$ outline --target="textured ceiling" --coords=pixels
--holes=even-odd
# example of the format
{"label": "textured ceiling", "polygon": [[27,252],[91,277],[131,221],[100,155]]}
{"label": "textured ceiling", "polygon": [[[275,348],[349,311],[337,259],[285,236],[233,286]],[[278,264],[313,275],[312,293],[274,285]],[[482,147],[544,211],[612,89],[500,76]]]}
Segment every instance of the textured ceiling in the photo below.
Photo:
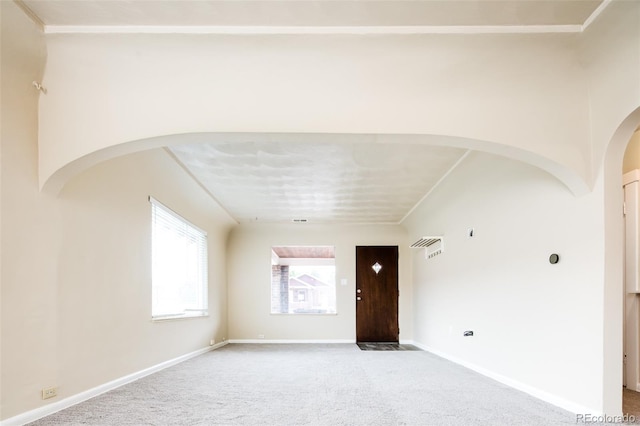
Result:
{"label": "textured ceiling", "polygon": [[170,0],[160,1],[138,0],[21,0],[45,25],[56,26],[320,26],[479,26],[582,25],[603,0],[467,0],[463,1],[443,0],[255,0]]}
{"label": "textured ceiling", "polygon": [[465,150],[414,144],[369,143],[285,142],[237,142],[233,143],[206,143],[174,146],[170,148],[177,158],[239,222],[290,222],[296,219],[306,219],[312,223],[398,223],[452,167],[464,154]]}

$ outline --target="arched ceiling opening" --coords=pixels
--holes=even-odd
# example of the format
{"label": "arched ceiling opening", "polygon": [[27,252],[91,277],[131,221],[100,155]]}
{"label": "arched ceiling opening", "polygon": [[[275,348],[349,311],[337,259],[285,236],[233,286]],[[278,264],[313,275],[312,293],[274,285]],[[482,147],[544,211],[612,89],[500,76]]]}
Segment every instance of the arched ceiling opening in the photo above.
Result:
{"label": "arched ceiling opening", "polygon": [[534,153],[493,143],[462,138],[428,135],[305,134],[278,133],[192,133],[149,138],[117,145],[89,154],[61,168],[45,183],[44,190],[56,193],[75,175],[102,161],[129,153],[162,147],[219,203],[239,222],[287,222],[302,220],[317,223],[356,223],[397,224],[463,161],[469,150],[484,151],[524,162],[549,172],[576,194],[588,193],[588,185],[573,172]]}

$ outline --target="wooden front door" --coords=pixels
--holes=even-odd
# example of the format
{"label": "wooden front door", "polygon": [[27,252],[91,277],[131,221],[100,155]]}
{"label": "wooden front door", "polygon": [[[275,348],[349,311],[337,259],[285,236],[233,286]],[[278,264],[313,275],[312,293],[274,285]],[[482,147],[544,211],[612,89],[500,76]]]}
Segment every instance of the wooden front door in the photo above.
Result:
{"label": "wooden front door", "polygon": [[357,342],[398,342],[399,333],[398,322],[398,246],[356,246],[356,336]]}

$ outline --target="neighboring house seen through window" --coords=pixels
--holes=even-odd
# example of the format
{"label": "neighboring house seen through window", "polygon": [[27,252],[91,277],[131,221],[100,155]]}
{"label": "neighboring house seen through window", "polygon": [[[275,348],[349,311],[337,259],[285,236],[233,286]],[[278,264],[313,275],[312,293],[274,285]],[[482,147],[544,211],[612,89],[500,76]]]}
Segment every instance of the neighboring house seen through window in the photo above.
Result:
{"label": "neighboring house seen through window", "polygon": [[208,301],[207,290],[208,286],[207,269],[207,234],[203,231],[154,199],[150,197],[152,209],[152,319],[161,319],[206,316],[208,312]]}
{"label": "neighboring house seen through window", "polygon": [[271,313],[278,314],[336,314],[335,263],[334,246],[273,246],[272,252],[271,307]]}

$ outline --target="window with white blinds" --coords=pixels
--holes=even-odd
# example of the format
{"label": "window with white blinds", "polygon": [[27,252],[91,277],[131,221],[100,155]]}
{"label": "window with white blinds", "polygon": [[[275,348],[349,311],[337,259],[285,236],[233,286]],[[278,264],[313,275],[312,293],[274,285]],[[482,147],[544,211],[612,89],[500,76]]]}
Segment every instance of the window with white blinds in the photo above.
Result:
{"label": "window with white blinds", "polygon": [[152,208],[152,319],[182,318],[208,315],[207,279],[207,236],[205,232],[189,222],[153,198],[149,197]]}

